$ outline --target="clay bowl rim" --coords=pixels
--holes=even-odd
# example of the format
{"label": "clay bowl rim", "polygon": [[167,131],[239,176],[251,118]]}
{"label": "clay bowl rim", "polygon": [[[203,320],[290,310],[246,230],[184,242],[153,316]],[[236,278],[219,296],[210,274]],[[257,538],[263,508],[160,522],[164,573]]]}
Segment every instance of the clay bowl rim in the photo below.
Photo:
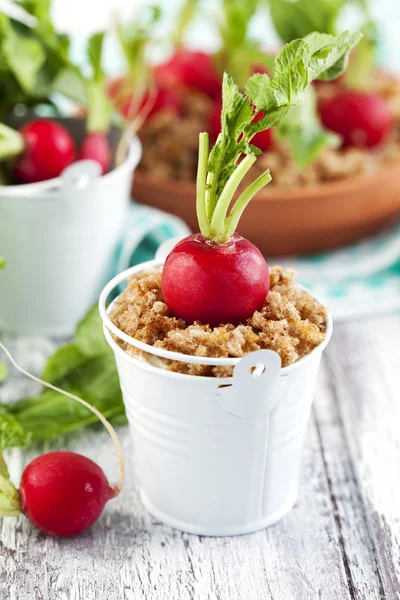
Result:
{"label": "clay bowl rim", "polygon": [[[369,188],[373,182],[380,181],[389,174],[397,173],[400,168],[400,159],[397,159],[389,164],[385,165],[370,173],[366,173],[343,179],[302,186],[286,186],[266,188],[262,190],[253,198],[252,202],[272,202],[276,201],[283,202],[298,202],[306,198],[307,200],[318,199],[331,198],[333,194],[341,195],[347,194],[362,187],[367,184]],[[172,179],[155,179],[145,173],[141,173],[140,168],[136,172],[133,184],[148,185],[154,188],[162,188],[163,192],[176,193],[188,195],[194,195],[196,186],[195,182],[183,181],[179,181]]]}

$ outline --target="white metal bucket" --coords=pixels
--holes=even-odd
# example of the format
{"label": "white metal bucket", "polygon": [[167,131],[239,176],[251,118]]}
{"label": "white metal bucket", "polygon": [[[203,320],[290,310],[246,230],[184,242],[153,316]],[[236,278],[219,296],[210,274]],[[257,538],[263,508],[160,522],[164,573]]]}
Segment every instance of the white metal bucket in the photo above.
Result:
{"label": "white metal bucket", "polygon": [[82,161],[72,164],[58,179],[40,184],[0,187],[0,256],[6,257],[6,266],[0,273],[0,330],[17,334],[70,335],[78,321],[95,300],[101,288],[109,276],[112,257],[127,215],[130,199],[132,174],[140,159],[141,147],[138,139],[134,137],[124,163],[100,178],[100,166],[92,161]]}
{"label": "white metal bucket", "polygon": [[[175,528],[191,533],[219,536],[249,533],[275,523],[288,512],[296,500],[299,466],[305,429],[309,418],[321,355],[331,336],[332,320],[329,314],[326,340],[311,353],[289,367],[281,368],[280,355],[270,350],[259,350],[240,359],[202,358],[180,354],[143,344],[119,330],[109,319],[106,307],[107,297],[115,287],[130,276],[147,268],[163,264],[156,260],[127,270],[112,280],[102,292],[99,303],[106,339],[114,351],[127,413],[133,439],[142,499],[149,511],[159,520]],[[155,356],[194,363],[235,365],[233,377],[224,379],[201,377],[172,373],[144,362],[128,354],[115,342],[110,331],[121,339]]]}

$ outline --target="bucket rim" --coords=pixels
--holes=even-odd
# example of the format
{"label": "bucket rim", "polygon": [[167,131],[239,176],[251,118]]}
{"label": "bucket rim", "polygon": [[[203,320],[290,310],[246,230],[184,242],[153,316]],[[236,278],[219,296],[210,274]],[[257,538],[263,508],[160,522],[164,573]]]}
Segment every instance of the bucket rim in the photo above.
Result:
{"label": "bucket rim", "polygon": [[[215,366],[236,366],[242,358],[225,358],[199,357],[170,351],[152,346],[134,338],[119,329],[111,320],[108,314],[115,301],[107,307],[107,299],[111,292],[122,282],[130,277],[147,269],[160,267],[164,264],[164,260],[154,259],[126,269],[109,281],[101,292],[98,305],[107,341],[113,349],[137,366],[145,366],[152,370],[176,376],[210,380],[211,378],[171,372],[141,361],[121,348],[113,338],[111,333],[128,344],[156,357],[192,364],[205,364]],[[291,372],[299,368],[313,357],[316,353],[322,353],[329,342],[332,334],[333,322],[331,314],[328,310],[325,339],[311,352],[294,363],[285,367],[281,367],[281,376],[285,376]],[[310,292],[305,287],[300,285],[301,289]],[[232,378],[221,378],[225,381]],[[312,296],[317,300],[317,296]]]}
{"label": "bucket rim", "polygon": [[[62,186],[62,173],[59,177],[40,182],[26,184],[12,185],[0,185],[0,198],[29,198],[30,202],[34,201],[35,197],[42,198],[52,196],[57,193]],[[129,171],[134,171],[140,162],[142,155],[142,144],[136,134],[129,143],[129,149],[125,160],[119,165],[107,173],[98,177],[94,180],[97,185],[105,185],[111,183],[117,178]]]}

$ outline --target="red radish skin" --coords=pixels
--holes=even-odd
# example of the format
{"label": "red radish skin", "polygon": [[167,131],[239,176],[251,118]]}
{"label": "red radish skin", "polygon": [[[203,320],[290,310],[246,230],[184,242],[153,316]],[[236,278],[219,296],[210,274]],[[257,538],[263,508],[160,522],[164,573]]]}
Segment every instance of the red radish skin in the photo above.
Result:
{"label": "red radish skin", "polygon": [[101,515],[107,501],[114,497],[115,493],[109,484],[102,469],[90,459],[76,453],[64,451],[59,451],[42,455],[32,461],[24,470],[19,491],[21,500],[22,511],[27,517],[38,529],[47,534],[57,536],[74,536],[84,531],[93,525]]}
{"label": "red radish skin", "polygon": [[162,87],[174,90],[179,87],[188,88],[192,88],[203,92],[213,99],[218,99],[221,94],[221,78],[215,65],[212,55],[206,53],[201,51],[196,51],[185,49],[179,49],[175,53],[168,61],[156,67],[154,71],[156,82]]}
{"label": "red radish skin", "polygon": [[58,177],[66,167],[70,165],[75,159],[76,153],[75,143],[71,135],[63,126],[56,122],[51,120],[37,120],[29,123],[22,128],[20,132],[22,134],[25,144],[25,150],[21,156],[17,158],[14,168],[15,175],[20,182],[25,184],[43,181]]}
{"label": "red radish skin", "polygon": [[344,146],[355,146],[371,148],[380,146],[387,140],[394,123],[386,103],[380,96],[361,92],[342,92],[320,106],[321,120],[325,127],[339,134],[342,138]]}
{"label": "red radish skin", "polygon": [[229,323],[236,324],[243,322],[263,307],[269,290],[270,282],[268,267],[260,251],[247,240],[236,233],[225,244],[213,244],[199,233],[190,236],[178,243],[168,256],[163,268],[161,286],[164,299],[172,314],[190,323],[196,321],[213,326]]}
{"label": "red radish skin", "polygon": [[111,152],[106,134],[102,133],[96,133],[88,133],[81,147],[79,157],[80,160],[90,159],[99,163],[102,169],[102,175],[109,171],[111,163]]}

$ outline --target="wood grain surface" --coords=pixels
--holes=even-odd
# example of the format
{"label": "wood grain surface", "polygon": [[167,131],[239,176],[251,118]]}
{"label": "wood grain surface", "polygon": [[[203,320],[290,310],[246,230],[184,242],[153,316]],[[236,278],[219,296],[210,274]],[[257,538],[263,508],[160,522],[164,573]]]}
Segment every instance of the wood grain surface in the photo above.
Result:
{"label": "wood grain surface", "polygon": [[[400,314],[338,325],[323,361],[313,413],[308,429],[303,458],[299,497],[295,507],[280,523],[257,533],[234,538],[208,538],[184,534],[157,523],[144,509],[138,495],[128,429],[120,430],[128,463],[127,485],[122,495],[111,503],[97,525],[80,537],[62,540],[46,537],[37,531],[23,518],[2,520],[0,524],[0,600],[270,600],[359,600],[400,600]],[[67,448],[84,453],[100,462],[112,480],[116,475],[116,463],[107,433],[90,431],[69,437],[45,448]],[[49,340],[3,338],[24,367],[39,373],[47,356],[57,344]],[[30,381],[12,371],[9,380],[0,386],[0,401],[12,401],[37,389]],[[17,481],[24,465],[44,448],[36,448],[29,452],[11,451],[7,456],[13,477]]]}

